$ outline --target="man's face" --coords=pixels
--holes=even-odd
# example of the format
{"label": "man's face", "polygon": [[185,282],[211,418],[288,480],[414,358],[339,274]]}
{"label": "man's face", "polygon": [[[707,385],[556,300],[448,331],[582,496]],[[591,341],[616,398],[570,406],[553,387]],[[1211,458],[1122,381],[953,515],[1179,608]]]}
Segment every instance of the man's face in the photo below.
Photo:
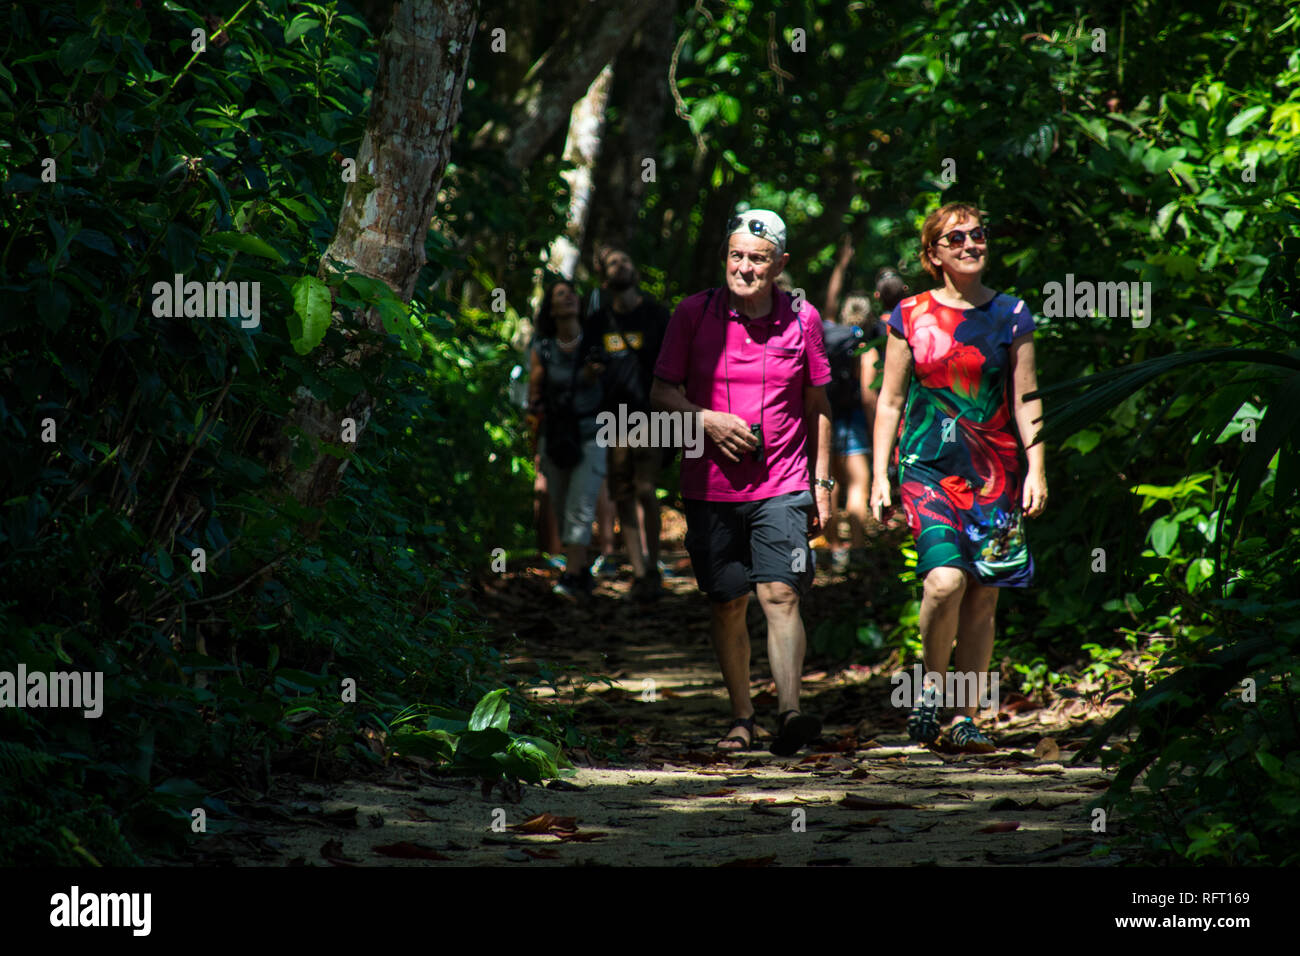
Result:
{"label": "man's face", "polygon": [[603,275],[606,285],[613,290],[622,290],[635,286],[639,278],[635,267],[629,255],[625,252],[616,250],[607,254],[603,261]]}
{"label": "man's face", "polygon": [[730,236],[728,241],[726,267],[726,277],[728,289],[739,298],[749,298],[766,294],[782,271],[788,259],[788,253],[777,256],[775,248],[770,242],[757,236],[739,233]]}

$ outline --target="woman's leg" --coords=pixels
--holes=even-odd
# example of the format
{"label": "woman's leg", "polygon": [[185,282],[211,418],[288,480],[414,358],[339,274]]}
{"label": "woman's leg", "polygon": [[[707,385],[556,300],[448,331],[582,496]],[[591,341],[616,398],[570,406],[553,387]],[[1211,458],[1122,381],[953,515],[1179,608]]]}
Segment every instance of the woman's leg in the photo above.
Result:
{"label": "woman's leg", "polygon": [[937,673],[941,693],[954,641],[958,632],[963,596],[967,586],[966,572],[955,567],[935,567],[926,573],[919,619],[926,676]]}
{"label": "woman's leg", "polygon": [[850,527],[850,543],[852,548],[857,549],[864,547],[865,543],[864,533],[867,521],[870,483],[870,471],[866,454],[850,454],[844,460],[844,469],[847,476],[847,497],[845,510],[848,516]]}
{"label": "woman's leg", "polygon": [[566,570],[571,574],[583,575],[589,570],[588,549],[592,536],[592,524],[606,473],[606,450],[593,438],[583,444],[583,458],[571,471],[566,494],[564,528],[567,563]]}
{"label": "woman's leg", "polygon": [[[961,603],[954,661],[955,669],[960,672],[977,675],[987,673],[993,651],[995,614],[1000,588],[982,585],[971,580],[967,585]],[[957,716],[976,716],[979,710],[978,701],[967,700],[957,710]],[[971,682],[967,679],[965,686],[970,688]]]}

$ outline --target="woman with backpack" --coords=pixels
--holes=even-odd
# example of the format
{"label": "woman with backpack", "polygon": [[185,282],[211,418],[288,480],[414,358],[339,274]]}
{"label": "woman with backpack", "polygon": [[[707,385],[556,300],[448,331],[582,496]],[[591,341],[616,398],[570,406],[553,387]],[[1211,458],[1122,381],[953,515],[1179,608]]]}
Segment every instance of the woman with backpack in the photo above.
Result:
{"label": "woman with backpack", "polygon": [[597,444],[597,415],[602,403],[601,375],[604,368],[599,344],[585,341],[578,293],[571,282],[558,280],[546,289],[535,323],[537,333],[530,350],[529,400],[530,420],[538,423],[540,457],[565,554],[565,568],[553,592],[574,603],[584,603],[591,595],[593,587],[588,554],[596,505],[606,468],[606,452]]}
{"label": "woman with backpack", "polygon": [[845,510],[849,522],[850,536],[846,546],[839,538],[839,509],[836,495],[832,495],[833,517],[825,535],[832,549],[832,569],[839,573],[847,570],[851,562],[861,562],[865,546],[865,528],[868,510],[870,435],[876,397],[874,388],[875,363],[880,355],[876,348],[862,348],[873,337],[863,329],[870,315],[865,296],[854,294],[847,298],[838,322],[823,318],[823,335],[832,378],[826,388],[832,416],[832,476],[846,488]]}

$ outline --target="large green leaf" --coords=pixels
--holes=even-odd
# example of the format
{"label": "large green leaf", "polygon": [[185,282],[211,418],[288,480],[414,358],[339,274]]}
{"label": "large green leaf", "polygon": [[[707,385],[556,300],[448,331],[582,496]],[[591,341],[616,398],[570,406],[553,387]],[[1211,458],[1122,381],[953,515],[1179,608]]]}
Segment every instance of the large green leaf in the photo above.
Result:
{"label": "large green leaf", "polygon": [[470,731],[479,731],[489,728],[494,728],[503,732],[507,731],[510,713],[507,688],[501,688],[488,693],[479,701],[471,715],[468,726]]}
{"label": "large green leaf", "polygon": [[293,289],[294,310],[301,322],[301,334],[292,338],[293,349],[300,354],[306,354],[319,344],[328,329],[331,319],[331,300],[329,287],[316,276],[304,276],[295,283]]}

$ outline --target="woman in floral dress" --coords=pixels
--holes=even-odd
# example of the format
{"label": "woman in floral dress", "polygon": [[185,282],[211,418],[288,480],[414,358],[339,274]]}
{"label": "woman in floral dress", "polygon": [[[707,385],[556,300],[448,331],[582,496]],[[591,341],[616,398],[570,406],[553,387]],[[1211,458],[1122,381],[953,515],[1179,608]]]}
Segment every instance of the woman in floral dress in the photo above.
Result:
{"label": "woman in floral dress", "polygon": [[[1042,514],[1047,496],[1043,445],[1032,445],[1042,402],[1023,398],[1036,389],[1032,315],[1023,300],[985,287],[980,279],[987,262],[987,236],[976,207],[952,202],[929,215],[922,226],[921,266],[943,285],[901,301],[893,310],[874,434],[872,512],[879,521],[891,503],[887,464],[896,439],[899,491],[918,554],[916,573],[924,582],[920,621],[926,675],[923,688],[916,688],[907,730],[912,739],[928,744],[939,739],[943,684],[956,639],[954,669],[961,675],[987,674],[993,648],[994,616],[1000,587],[1028,587],[1035,571],[1020,519]],[[974,722],[980,701],[959,698],[949,730],[950,743],[961,750],[985,753],[996,747]],[[952,683],[958,689],[971,687],[969,679]]]}

